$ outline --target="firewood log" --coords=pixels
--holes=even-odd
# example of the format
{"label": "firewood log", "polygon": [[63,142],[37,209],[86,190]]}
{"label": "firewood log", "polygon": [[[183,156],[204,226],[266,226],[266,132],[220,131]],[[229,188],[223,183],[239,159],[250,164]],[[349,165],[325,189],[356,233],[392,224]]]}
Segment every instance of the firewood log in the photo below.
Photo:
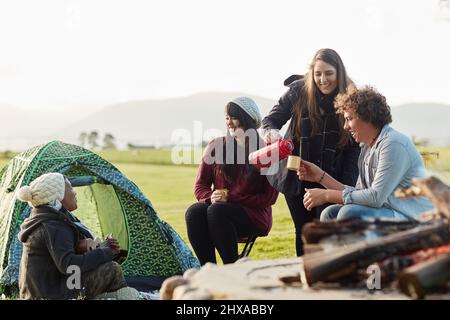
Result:
{"label": "firewood log", "polygon": [[[376,234],[380,237],[393,233],[413,228],[419,224],[419,222],[411,220],[407,221],[402,221],[382,220],[376,219],[372,221],[355,219],[351,220],[343,220],[339,221],[335,220],[321,222],[317,220],[306,224],[303,228],[302,235],[305,244],[317,244],[326,239],[333,236],[343,240],[344,244],[348,242],[352,243],[355,242],[355,238],[360,238],[360,240],[364,240],[366,232],[371,231],[372,235]],[[347,241],[344,239],[347,237],[352,238]],[[335,242],[336,238],[332,240]]]}
{"label": "firewood log", "polygon": [[399,274],[409,267],[413,265],[419,264],[436,257],[440,255],[450,253],[450,242],[441,246],[433,248],[420,250],[414,252],[410,254],[404,255],[398,255],[390,257],[384,260],[377,263],[381,271],[382,278],[383,282],[391,282],[397,279]]}
{"label": "firewood log", "polygon": [[409,296],[416,299],[420,299],[424,298],[426,294],[445,288],[448,281],[450,281],[450,253],[446,253],[418,264],[412,266],[406,269],[399,275],[398,282],[398,286],[401,291]]}

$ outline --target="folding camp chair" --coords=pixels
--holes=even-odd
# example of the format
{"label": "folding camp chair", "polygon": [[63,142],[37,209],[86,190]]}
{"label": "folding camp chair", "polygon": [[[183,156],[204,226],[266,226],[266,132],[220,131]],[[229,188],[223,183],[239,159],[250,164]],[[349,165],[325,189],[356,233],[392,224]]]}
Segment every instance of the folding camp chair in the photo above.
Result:
{"label": "folding camp chair", "polygon": [[250,253],[255,242],[259,235],[257,234],[253,234],[247,237],[241,238],[238,241],[238,243],[245,243],[245,245],[242,251],[239,256],[239,260],[240,259],[244,257],[248,257]]}

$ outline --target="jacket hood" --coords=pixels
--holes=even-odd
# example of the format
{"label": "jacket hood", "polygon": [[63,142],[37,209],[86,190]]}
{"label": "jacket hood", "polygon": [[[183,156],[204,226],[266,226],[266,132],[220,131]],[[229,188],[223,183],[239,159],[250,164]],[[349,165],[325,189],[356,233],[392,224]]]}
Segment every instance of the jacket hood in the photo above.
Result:
{"label": "jacket hood", "polygon": [[303,75],[299,75],[295,74],[293,75],[292,75],[285,79],[283,84],[286,86],[288,86],[292,84],[292,83],[296,81],[304,78],[304,76]]}
{"label": "jacket hood", "polygon": [[40,226],[44,222],[52,220],[61,220],[61,212],[58,211],[50,207],[46,206],[40,206],[42,207],[33,208],[29,217],[24,220],[20,227],[20,231],[18,237],[21,242],[26,242],[30,234]]}

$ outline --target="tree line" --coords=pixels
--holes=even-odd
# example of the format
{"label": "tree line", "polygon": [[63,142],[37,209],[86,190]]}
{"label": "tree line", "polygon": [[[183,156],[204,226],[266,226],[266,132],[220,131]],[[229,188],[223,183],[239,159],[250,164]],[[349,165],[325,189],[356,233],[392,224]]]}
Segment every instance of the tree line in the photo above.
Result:
{"label": "tree line", "polygon": [[[79,136],[78,141],[79,145],[85,148],[93,149],[117,149],[115,141],[115,137],[109,133],[105,133],[102,139],[100,135],[97,131],[92,131],[90,132],[81,132]],[[103,143],[100,145],[99,139]]]}

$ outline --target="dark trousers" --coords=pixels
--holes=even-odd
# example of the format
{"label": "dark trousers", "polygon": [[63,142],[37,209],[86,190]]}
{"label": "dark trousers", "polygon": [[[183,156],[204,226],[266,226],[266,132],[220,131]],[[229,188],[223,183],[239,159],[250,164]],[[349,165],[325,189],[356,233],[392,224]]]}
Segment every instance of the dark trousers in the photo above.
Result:
{"label": "dark trousers", "polygon": [[240,205],[228,203],[219,203],[214,204],[198,203],[194,204],[187,209],[186,216],[187,232],[189,240],[199,260],[202,265],[208,262],[216,263],[215,248],[217,250],[224,264],[235,262],[238,258],[238,239],[244,237],[257,233],[262,233],[262,231],[255,227],[244,210]]}
{"label": "dark trousers", "polygon": [[296,235],[296,252],[297,256],[302,256],[304,253],[302,233],[303,226],[307,223],[320,218],[320,214],[324,208],[325,208],[330,204],[327,204],[313,208],[311,211],[307,211],[303,204],[303,197],[306,191],[302,191],[301,195],[295,196],[289,196],[285,195],[285,197],[292,219],[294,223]]}

